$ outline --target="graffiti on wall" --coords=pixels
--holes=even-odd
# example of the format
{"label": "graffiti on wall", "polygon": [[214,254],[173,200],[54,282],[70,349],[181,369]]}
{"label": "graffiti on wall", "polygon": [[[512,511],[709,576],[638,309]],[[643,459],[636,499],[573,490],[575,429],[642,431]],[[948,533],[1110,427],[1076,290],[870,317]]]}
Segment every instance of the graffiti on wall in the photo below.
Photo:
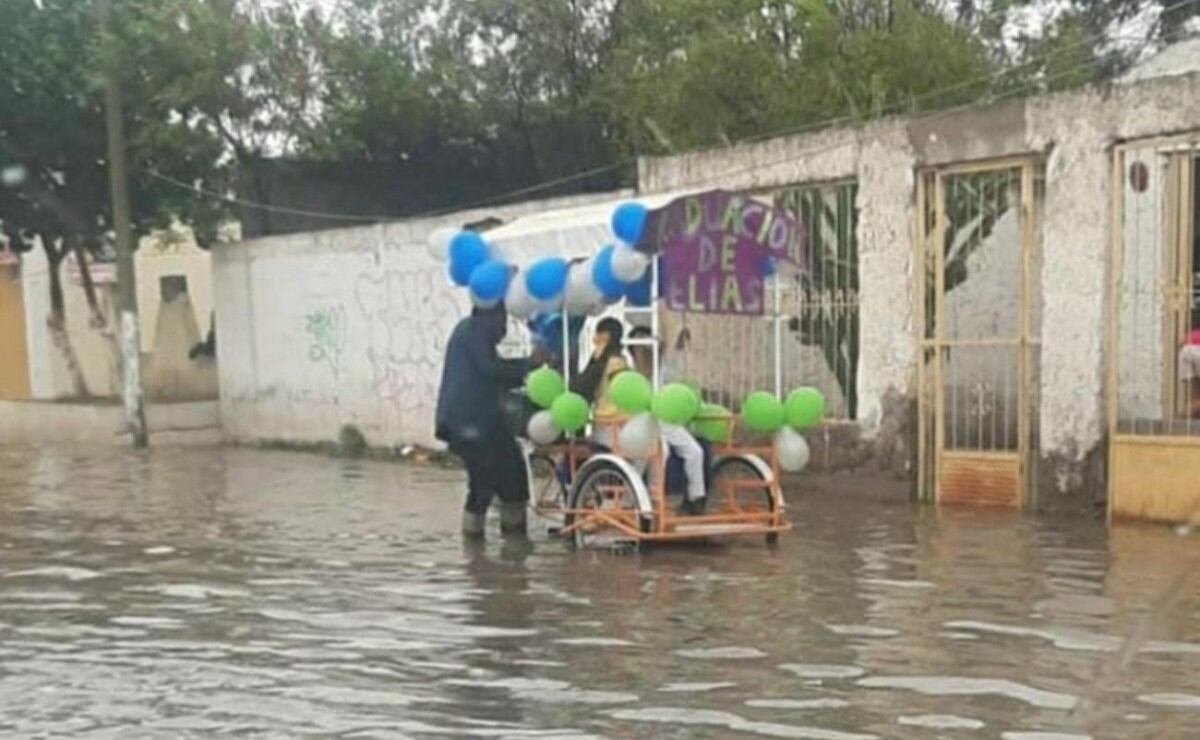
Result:
{"label": "graffiti on wall", "polygon": [[463,314],[462,309],[446,286],[444,271],[439,266],[416,270],[395,270],[359,273],[354,283],[355,299],[366,324],[366,357],[370,368],[372,392],[383,402],[384,429],[394,429],[408,415],[432,409],[437,390],[445,343],[454,327]]}
{"label": "graffiti on wall", "polygon": [[310,362],[326,365],[336,380],[340,374],[347,343],[347,314],[344,306],[340,304],[311,311],[304,316],[305,331],[309,340],[307,355]]}

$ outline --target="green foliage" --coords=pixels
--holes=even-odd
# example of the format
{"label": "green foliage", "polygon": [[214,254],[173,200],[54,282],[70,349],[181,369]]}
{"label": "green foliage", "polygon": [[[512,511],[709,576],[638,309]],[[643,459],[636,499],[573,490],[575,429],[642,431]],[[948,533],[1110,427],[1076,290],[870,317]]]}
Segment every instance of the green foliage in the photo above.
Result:
{"label": "green foliage", "polygon": [[925,11],[910,2],[856,4],[860,12],[840,14],[836,4],[805,0],[643,0],[626,20],[627,25],[604,81],[611,109],[634,149],[668,151],[722,143],[839,117],[860,118],[957,102],[972,96],[979,86],[965,86],[954,94],[928,95],[951,84],[985,75],[991,69],[986,47],[937,13]]}
{"label": "green foliage", "polygon": [[[828,122],[939,108],[1005,94],[1073,86],[1117,71],[1143,46],[1105,43],[1122,23],[1153,6],[1171,9],[1149,30],[1151,42],[1174,35],[1193,19],[1198,8],[1161,0],[1072,0],[1038,33],[1014,34],[1016,19],[1038,5],[1024,0],[724,0],[346,0],[321,7],[302,0],[113,0],[113,35],[100,34],[99,0],[6,0],[0,8],[0,164],[22,163],[29,175],[19,187],[0,187],[0,228],[20,247],[36,234],[94,245],[110,230],[100,73],[115,70],[124,86],[136,232],[143,233],[179,218],[207,244],[227,212],[223,204],[155,178],[154,172],[209,191],[228,192],[246,166],[279,154],[344,163],[397,163],[459,201],[479,193],[453,178],[465,171],[484,173],[486,187],[525,186],[587,170],[615,168],[628,181],[627,156],[715,145]],[[615,184],[610,174],[582,178],[580,186],[605,187]]]}
{"label": "green foliage", "polygon": [[[177,93],[197,91],[196,81],[212,73],[212,65],[180,65],[171,54],[146,53],[166,37],[161,20],[169,10],[185,5],[171,0],[125,0],[112,3],[114,34],[103,34],[99,3],[94,0],[16,0],[0,5],[0,68],[6,69],[4,83],[0,83],[0,163],[22,170],[26,177],[0,189],[0,228],[13,242],[26,247],[39,236],[54,265],[75,242],[96,250],[112,228],[109,190],[103,84],[106,70],[118,77],[124,92],[134,230],[139,236],[180,219],[194,226],[201,241],[213,239],[222,213],[215,203],[198,199],[151,176],[153,172],[219,189],[227,169],[221,165],[226,149],[215,132],[197,123],[178,102]],[[191,44],[161,45],[184,57],[204,39]]]}

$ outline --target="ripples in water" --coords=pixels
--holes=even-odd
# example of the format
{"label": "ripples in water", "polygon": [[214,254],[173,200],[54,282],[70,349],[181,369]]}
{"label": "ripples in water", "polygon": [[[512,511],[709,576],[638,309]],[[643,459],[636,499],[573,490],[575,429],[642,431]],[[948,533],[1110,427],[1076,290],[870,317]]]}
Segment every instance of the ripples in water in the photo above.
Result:
{"label": "ripples in water", "polygon": [[0,736],[144,737],[545,738],[553,739],[774,737],[837,740],[997,737],[1018,740],[1200,738],[1200,619],[1196,593],[1153,607],[1180,570],[1200,563],[1200,543],[1161,529],[1039,522],[999,512],[935,512],[903,506],[792,497],[790,512],[798,528],[773,551],[753,542],[618,557],[570,553],[556,543],[462,545],[457,535],[461,482],[454,472],[365,463],[341,466],[319,457],[245,450],[159,449],[146,453],[6,448],[0,451]]}

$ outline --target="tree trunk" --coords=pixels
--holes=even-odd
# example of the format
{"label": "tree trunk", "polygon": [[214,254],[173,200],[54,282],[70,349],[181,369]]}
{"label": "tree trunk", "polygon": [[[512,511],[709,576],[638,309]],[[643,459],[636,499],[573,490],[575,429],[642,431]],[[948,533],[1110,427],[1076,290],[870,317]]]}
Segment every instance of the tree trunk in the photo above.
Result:
{"label": "tree trunk", "polygon": [[42,232],[39,236],[47,259],[48,269],[51,312],[47,322],[62,324],[65,320],[65,303],[60,278],[59,269],[62,259],[62,250],[55,247],[57,240],[54,235]]}
{"label": "tree trunk", "polygon": [[66,325],[65,302],[60,269],[66,252],[66,245],[57,248],[53,245],[59,241],[52,234],[42,233],[40,237],[47,257],[51,310],[47,323],[53,343],[65,362],[72,385],[72,396],[87,399],[90,395],[78,356],[74,349]]}
{"label": "tree trunk", "polygon": [[90,273],[90,265],[85,252],[77,238],[73,236],[68,236],[64,238],[65,245],[74,255],[80,270],[81,278],[90,313],[90,324],[93,328],[102,329],[107,325],[106,317],[99,307],[92,277]]}

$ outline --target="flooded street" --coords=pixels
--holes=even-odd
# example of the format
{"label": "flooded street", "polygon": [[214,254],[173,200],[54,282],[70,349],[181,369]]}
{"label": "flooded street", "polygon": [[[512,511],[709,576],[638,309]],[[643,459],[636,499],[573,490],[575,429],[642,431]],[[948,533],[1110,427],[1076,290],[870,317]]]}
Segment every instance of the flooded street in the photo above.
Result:
{"label": "flooded street", "polygon": [[638,556],[573,554],[539,536],[529,548],[503,544],[496,535],[480,548],[465,548],[458,535],[461,486],[459,472],[249,450],[157,449],[148,454],[7,447],[0,451],[0,737],[154,738],[211,737],[473,738],[1007,738],[1200,738],[1200,588],[1185,576],[1200,566],[1200,541],[1155,528],[1038,522],[1005,513],[955,512],[792,496],[794,530],[773,552],[756,540],[733,545],[661,550]]}

